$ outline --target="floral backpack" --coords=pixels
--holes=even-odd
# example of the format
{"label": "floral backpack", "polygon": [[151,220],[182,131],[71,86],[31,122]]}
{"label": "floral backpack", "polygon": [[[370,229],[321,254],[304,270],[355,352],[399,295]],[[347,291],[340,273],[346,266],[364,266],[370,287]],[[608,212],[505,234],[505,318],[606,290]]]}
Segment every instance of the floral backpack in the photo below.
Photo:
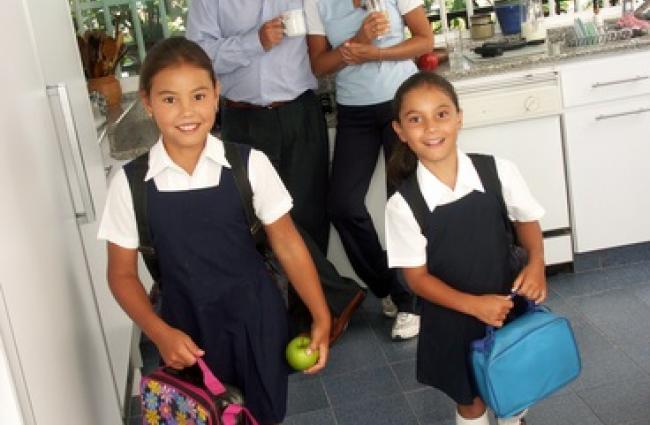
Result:
{"label": "floral backpack", "polygon": [[198,358],[195,366],[178,371],[166,367],[162,367],[143,377],[140,384],[140,390],[142,406],[142,425],[259,425],[251,414],[243,405],[243,399],[239,391],[231,387],[225,386],[216,378],[202,359]]}

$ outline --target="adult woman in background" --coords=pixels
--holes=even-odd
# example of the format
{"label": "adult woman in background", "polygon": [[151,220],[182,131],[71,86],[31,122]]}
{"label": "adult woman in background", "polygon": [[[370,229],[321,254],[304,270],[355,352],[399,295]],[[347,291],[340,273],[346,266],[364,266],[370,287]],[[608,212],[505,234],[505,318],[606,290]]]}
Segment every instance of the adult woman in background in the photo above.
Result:
{"label": "adult woman in background", "polygon": [[[396,318],[391,334],[393,340],[415,337],[419,331],[419,316],[415,315],[413,295],[398,281],[396,273],[387,267],[386,257],[365,204],[365,198],[381,147],[387,159],[398,138],[390,125],[393,118],[391,101],[398,86],[417,70],[412,59],[433,49],[433,34],[420,0],[383,0],[387,14],[368,11],[362,0],[305,0],[305,13],[307,18],[309,55],[313,72],[318,77],[336,73],[337,129],[328,203],[330,217],[339,234],[347,255],[355,271],[377,297],[382,299],[384,314]],[[404,34],[405,24],[412,36],[406,40]],[[369,6],[377,0],[365,0]]]}

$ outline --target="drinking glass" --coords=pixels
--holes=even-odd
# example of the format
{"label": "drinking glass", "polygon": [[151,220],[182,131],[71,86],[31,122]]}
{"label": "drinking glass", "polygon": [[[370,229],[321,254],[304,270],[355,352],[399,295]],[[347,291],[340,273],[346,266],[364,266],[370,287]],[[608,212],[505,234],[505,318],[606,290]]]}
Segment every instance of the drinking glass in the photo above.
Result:
{"label": "drinking glass", "polygon": [[453,72],[459,72],[464,70],[463,43],[463,32],[461,28],[452,28],[447,31],[445,36],[450,66],[450,70]]}

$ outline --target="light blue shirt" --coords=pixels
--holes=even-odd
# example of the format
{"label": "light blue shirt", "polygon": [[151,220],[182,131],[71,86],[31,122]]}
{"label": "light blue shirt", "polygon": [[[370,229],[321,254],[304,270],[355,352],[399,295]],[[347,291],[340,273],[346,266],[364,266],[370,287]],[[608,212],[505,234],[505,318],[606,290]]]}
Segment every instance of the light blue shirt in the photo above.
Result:
{"label": "light blue shirt", "polygon": [[[402,82],[417,71],[417,67],[412,60],[369,62],[358,65],[349,65],[339,71],[336,76],[336,97],[339,104],[350,106],[357,106],[377,104],[392,100],[397,89]],[[330,45],[335,48],[355,35],[368,13],[362,8],[354,8],[352,0],[318,0],[317,4],[319,15],[323,25],[324,31]],[[398,8],[398,0],[386,0],[390,23],[390,32],[374,42],[378,47],[386,47],[398,44],[404,40],[404,20]],[[313,34],[311,26],[308,33]]]}
{"label": "light blue shirt", "polygon": [[202,46],[212,61],[214,69],[222,85],[222,95],[230,100],[247,102],[259,105],[267,105],[275,101],[292,100],[308,89],[316,89],[317,82],[311,71],[305,36],[286,37],[269,51],[264,51],[259,38],[258,32],[263,23],[276,17],[289,10],[303,8],[303,0],[193,0],[188,13],[188,23],[186,37]]}

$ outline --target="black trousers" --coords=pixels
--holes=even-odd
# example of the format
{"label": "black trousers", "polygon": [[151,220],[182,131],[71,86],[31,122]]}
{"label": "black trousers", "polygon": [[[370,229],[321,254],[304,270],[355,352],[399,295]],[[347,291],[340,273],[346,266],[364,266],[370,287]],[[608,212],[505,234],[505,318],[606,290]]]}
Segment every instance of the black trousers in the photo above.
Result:
{"label": "black trousers", "polygon": [[318,99],[312,90],[308,90],[291,102],[277,108],[269,109],[246,109],[221,107],[221,135],[224,140],[248,145],[263,152],[269,157],[292,197],[294,204],[291,214],[309,250],[318,272],[329,307],[333,314],[337,317],[361,288],[352,280],[341,276],[326,258],[329,233],[329,222],[326,209],[326,199],[328,188],[328,162],[329,154],[326,122]]}
{"label": "black trousers", "polygon": [[[399,281],[397,271],[388,268],[386,253],[382,248],[375,228],[365,204],[365,199],[380,151],[383,147],[385,159],[389,158],[392,149],[399,141],[392,127],[392,110],[390,101],[374,105],[362,106],[337,105],[337,117],[338,121],[329,192],[328,207],[330,218],[338,232],[344,248],[354,270],[376,296],[382,298],[390,294],[400,312],[414,312],[414,295]],[[389,197],[395,189],[388,188]]]}

